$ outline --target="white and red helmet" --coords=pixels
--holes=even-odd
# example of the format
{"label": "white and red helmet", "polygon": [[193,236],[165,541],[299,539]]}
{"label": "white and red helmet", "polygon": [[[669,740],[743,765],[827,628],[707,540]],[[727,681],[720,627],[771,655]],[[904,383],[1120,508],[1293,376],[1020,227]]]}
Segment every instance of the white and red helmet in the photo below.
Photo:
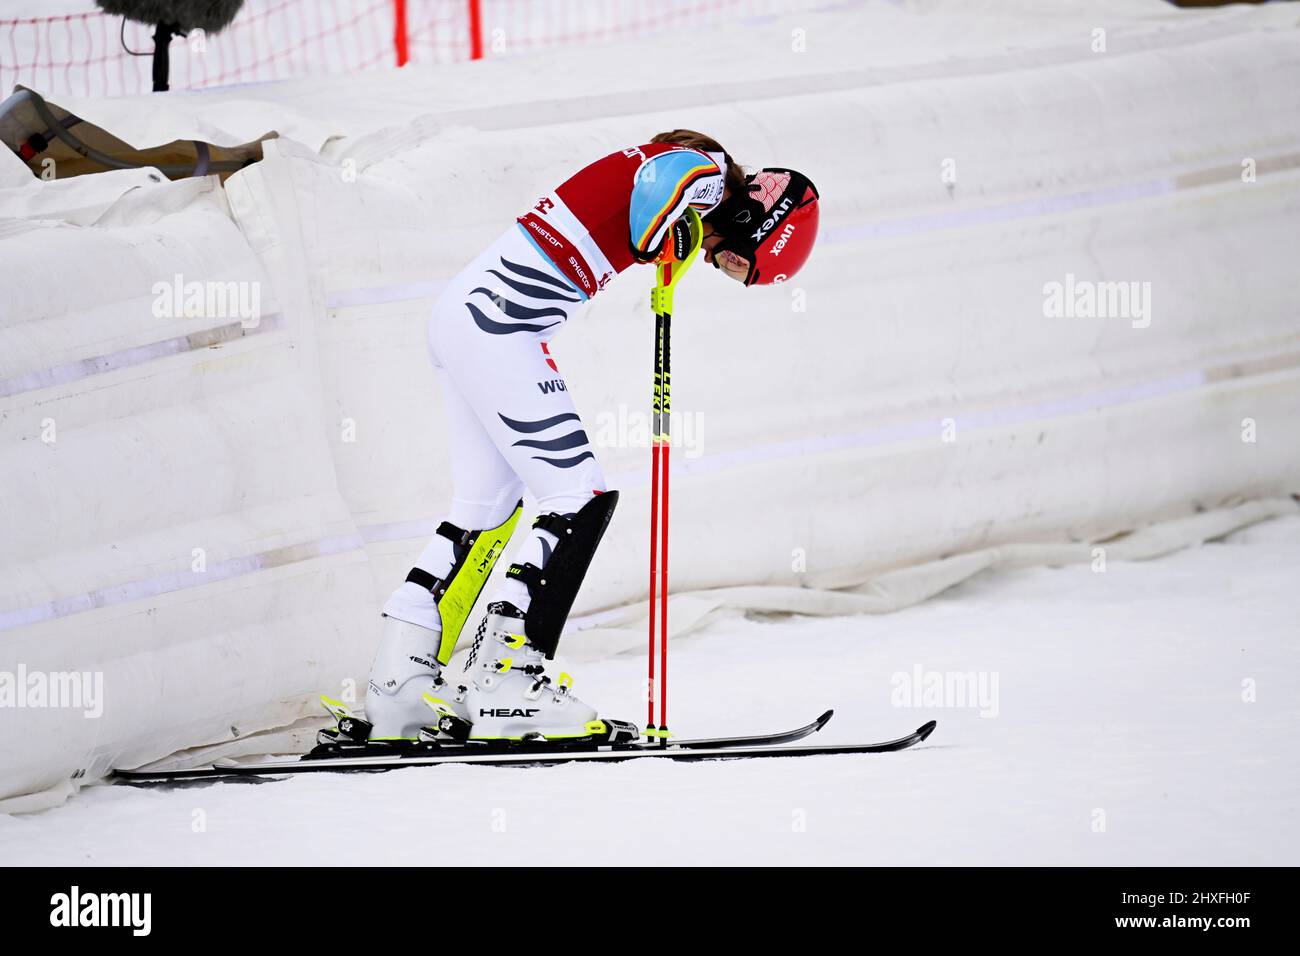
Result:
{"label": "white and red helmet", "polygon": [[819,220],[818,192],[810,180],[796,171],[778,168],[766,168],[747,177],[748,188],[745,195],[731,195],[706,216],[705,220],[723,240],[714,248],[714,265],[718,266],[717,253],[729,251],[745,259],[750,265],[744,281],[745,286],[780,283],[790,278],[807,262],[815,243]]}

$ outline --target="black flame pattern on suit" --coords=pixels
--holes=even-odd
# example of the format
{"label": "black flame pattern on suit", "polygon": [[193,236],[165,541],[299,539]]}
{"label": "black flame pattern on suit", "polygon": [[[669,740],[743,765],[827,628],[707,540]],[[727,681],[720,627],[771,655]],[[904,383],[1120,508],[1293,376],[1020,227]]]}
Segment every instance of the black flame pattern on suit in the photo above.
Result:
{"label": "black flame pattern on suit", "polygon": [[[488,297],[497,308],[513,319],[537,319],[555,316],[563,319],[567,314],[563,309],[556,307],[534,309],[518,304],[506,299],[499,292],[495,293],[483,287],[478,287],[472,291],[471,295],[480,293]],[[551,327],[547,325],[540,328]]]}
{"label": "black flame pattern on suit", "polygon": [[550,439],[526,438],[515,441],[514,446],[534,449],[545,452],[561,452],[582,449],[578,454],[566,457],[552,457],[542,454],[533,455],[533,459],[542,461],[559,468],[571,468],[588,459],[594,459],[594,454],[588,446],[589,440],[579,421],[577,413],[566,413],[535,421],[517,420],[498,413],[498,417],[513,431],[523,434],[536,434],[566,422],[579,422],[566,433]]}
{"label": "black flame pattern on suit", "polygon": [[573,289],[565,282],[557,277],[546,273],[542,271],[511,262],[502,257],[500,261],[504,266],[516,274],[535,281],[539,281],[554,286],[563,291],[572,293]]}
{"label": "black flame pattern on suit", "polygon": [[482,331],[495,335],[502,335],[523,332],[535,332],[547,329],[559,323],[551,323],[542,325],[523,323],[508,324],[495,321],[486,315],[472,303],[465,303],[475,323]]}
{"label": "black flame pattern on suit", "polygon": [[514,431],[527,434],[539,432],[565,421],[580,420],[576,412],[568,412],[544,419],[533,421],[524,421],[512,419],[498,413],[503,422]]}
{"label": "black flame pattern on suit", "polygon": [[539,299],[563,301],[577,304],[580,300],[576,298],[570,298],[554,288],[528,284],[506,275],[494,269],[487,269],[488,273],[495,276],[512,289],[524,295]]}
{"label": "black flame pattern on suit", "polygon": [[[478,286],[469,295],[481,294],[489,300],[502,316],[514,321],[503,322],[491,317],[471,301],[464,303],[479,329],[489,334],[502,335],[523,332],[539,332],[560,324],[569,314],[561,305],[536,308],[507,299],[504,293]],[[509,276],[495,269],[485,270],[518,294],[543,301],[577,304],[580,300],[561,294],[561,290],[572,294],[573,290],[556,277],[549,276],[541,271],[500,258],[502,267],[517,277]],[[558,321],[539,324],[534,320],[556,317]],[[516,276],[542,283],[542,285],[525,283]]]}

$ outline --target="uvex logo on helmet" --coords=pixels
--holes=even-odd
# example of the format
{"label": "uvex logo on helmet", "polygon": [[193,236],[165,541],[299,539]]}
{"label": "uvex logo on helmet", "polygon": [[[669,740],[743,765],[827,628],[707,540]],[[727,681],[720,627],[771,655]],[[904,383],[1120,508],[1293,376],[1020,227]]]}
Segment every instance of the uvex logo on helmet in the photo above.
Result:
{"label": "uvex logo on helmet", "polygon": [[806,177],[790,171],[790,180],[779,202],[774,205],[770,215],[772,225],[755,244],[747,285],[765,285],[785,282],[795,275],[810,257],[817,235],[819,220],[819,198],[815,187]]}
{"label": "uvex logo on helmet", "polygon": [[705,218],[722,238],[713,248],[713,262],[718,267],[720,252],[728,251],[748,261],[749,269],[744,281],[745,285],[773,284],[785,281],[796,274],[810,256],[817,234],[819,219],[819,194],[810,179],[794,170],[766,168],[746,178],[748,189],[743,193],[730,195]]}
{"label": "uvex logo on helmet", "polygon": [[757,231],[753,233],[752,239],[755,244],[761,244],[764,238],[775,226],[782,217],[792,207],[792,200],[786,196],[774,210],[769,218],[762,223]]}
{"label": "uvex logo on helmet", "polygon": [[769,250],[769,254],[773,256],[779,256],[782,250],[790,239],[794,236],[796,229],[795,225],[788,223],[782,231],[775,242]]}

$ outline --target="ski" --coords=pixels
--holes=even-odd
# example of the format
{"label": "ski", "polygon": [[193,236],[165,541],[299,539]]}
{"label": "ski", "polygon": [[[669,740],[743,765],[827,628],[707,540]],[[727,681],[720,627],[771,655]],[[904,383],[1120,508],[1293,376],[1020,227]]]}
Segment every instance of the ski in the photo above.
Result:
{"label": "ski", "polygon": [[887,742],[788,746],[824,728],[833,712],[827,711],[814,721],[799,728],[770,734],[690,739],[663,744],[656,742],[595,745],[566,745],[555,743],[524,743],[507,746],[466,743],[443,743],[414,748],[405,754],[394,754],[270,760],[222,760],[211,766],[186,770],[115,770],[112,778],[127,784],[162,784],[204,779],[275,778],[309,772],[380,772],[416,766],[463,763],[502,766],[535,766],[579,762],[620,762],[638,759],[670,759],[676,761],[692,761],[882,753],[906,749],[926,740],[937,726],[932,720],[911,733]]}
{"label": "ski", "polygon": [[834,710],[827,710],[815,720],[801,727],[782,732],[756,735],[688,739],[680,741],[669,740],[666,745],[655,743],[639,743],[631,746],[647,749],[668,749],[733,748],[757,745],[775,745],[797,741],[821,730],[833,716]]}

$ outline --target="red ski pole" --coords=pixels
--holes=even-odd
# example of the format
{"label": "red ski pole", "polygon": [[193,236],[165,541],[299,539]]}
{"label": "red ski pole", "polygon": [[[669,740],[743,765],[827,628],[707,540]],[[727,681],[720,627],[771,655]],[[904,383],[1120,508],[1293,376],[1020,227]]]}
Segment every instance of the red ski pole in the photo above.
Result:
{"label": "red ski pole", "polygon": [[670,337],[671,313],[666,312],[663,317],[662,350],[662,391],[660,407],[660,428],[662,468],[660,517],[662,525],[662,539],[660,545],[661,570],[660,575],[660,689],[659,693],[660,715],[660,744],[666,744],[669,735],[667,718],[668,578],[669,483],[671,442],[670,429]]}
{"label": "red ski pole", "polygon": [[[697,255],[703,239],[702,225],[698,213],[692,208],[685,213],[691,225],[693,242],[690,252],[679,262],[668,260],[656,265],[656,283],[651,295],[652,309],[656,317],[651,425],[652,466],[651,483],[651,514],[648,639],[647,714],[646,736],[666,744],[669,736],[667,720],[668,505],[670,448],[670,335],[674,288]],[[658,627],[658,665],[656,669],[656,623]],[[659,720],[655,722],[655,699],[659,702]],[[659,603],[656,619],[656,597]]]}
{"label": "red ski pole", "polygon": [[654,737],[658,728],[655,722],[655,676],[657,549],[659,534],[659,519],[658,515],[659,495],[660,450],[659,437],[660,406],[662,390],[662,354],[663,314],[657,311],[656,304],[655,356],[651,416],[650,424],[651,428],[652,471],[651,478],[649,580],[649,622],[647,695],[647,720],[646,737]]}

